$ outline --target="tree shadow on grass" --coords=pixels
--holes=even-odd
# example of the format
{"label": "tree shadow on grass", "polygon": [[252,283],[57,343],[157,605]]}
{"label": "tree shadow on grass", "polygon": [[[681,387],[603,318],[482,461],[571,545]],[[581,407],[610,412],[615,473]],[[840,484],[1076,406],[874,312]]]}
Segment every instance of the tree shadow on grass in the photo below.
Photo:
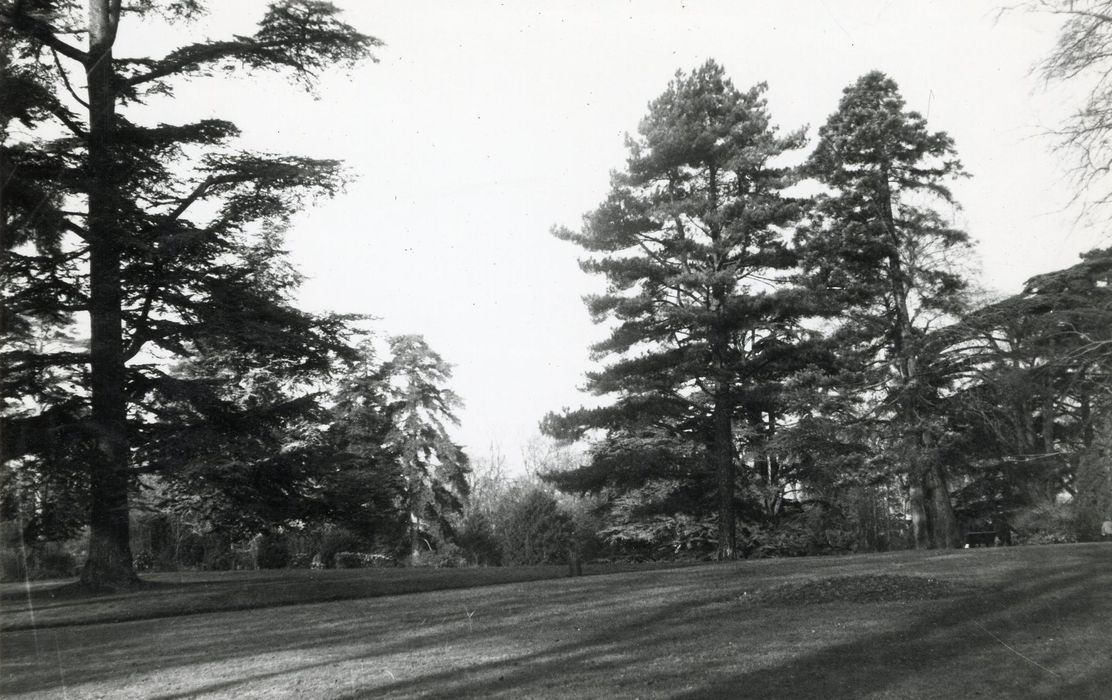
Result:
{"label": "tree shadow on grass", "polygon": [[[693,664],[686,678],[679,681],[671,671],[653,671],[653,660],[668,656],[672,640],[666,636],[647,637],[645,632],[666,629],[671,619],[715,625],[714,605],[730,599],[709,597],[665,608],[595,636],[515,658],[512,666],[502,660],[446,670],[376,687],[375,694],[473,697],[532,694],[546,687],[557,694],[594,695],[623,692],[620,684],[631,668],[638,674],[624,683],[652,695],[654,685],[670,696],[698,698],[717,697],[861,697],[865,696],[934,697],[971,697],[979,694],[991,697],[1105,697],[1112,684],[1112,671],[1107,658],[1073,659],[1054,658],[1053,649],[1039,660],[1009,647],[1002,637],[1018,627],[1041,627],[1051,631],[1063,625],[1082,624],[1096,612],[1093,602],[1107,582],[1086,573],[1053,575],[1030,584],[1018,579],[992,596],[981,593],[936,603],[931,611],[906,628],[865,636],[754,670],[733,670]],[[577,685],[576,675],[587,667],[594,678],[613,680],[607,687]],[[978,688],[960,684],[971,677],[984,680]],[[962,671],[947,679],[946,669],[953,667]],[[692,605],[707,611],[693,617]],[[1100,613],[1109,614],[1107,601]],[[346,697],[361,697],[360,690]],[[1107,640],[1096,645],[1106,649]]]}
{"label": "tree shadow on grass", "polygon": [[[166,581],[144,580],[138,588],[129,592],[89,592],[76,583],[29,589],[6,590],[0,593],[0,604],[6,613],[0,627],[3,632],[125,622],[210,613],[273,608],[449,590],[559,579],[566,575],[562,567],[529,567],[492,573],[478,569],[452,570],[375,569],[357,570],[331,570],[321,574],[299,571],[292,578],[288,570],[223,579],[216,577],[199,580]],[[68,608],[86,608],[79,614],[54,613]]]}
{"label": "tree shadow on grass", "polygon": [[[631,619],[625,624],[608,627],[605,631],[580,641],[570,641],[540,652],[520,654],[509,661],[488,662],[424,675],[410,680],[355,689],[349,694],[329,697],[358,698],[390,694],[450,697],[479,697],[497,692],[535,690],[536,681],[545,677],[550,669],[557,666],[562,670],[589,662],[596,668],[605,669],[624,663],[619,659],[599,663],[599,657],[609,649],[616,649],[637,636],[637,631],[686,616],[691,608],[687,603],[675,603],[654,610],[651,615]],[[200,694],[217,693],[248,684],[298,674],[312,669],[326,667],[366,658],[366,653],[356,653],[275,671],[248,675],[234,680],[213,683],[170,694],[157,696],[158,700],[176,700]],[[410,639],[402,643],[376,648],[376,658],[399,652],[430,651],[445,640],[442,632]],[[460,673],[470,673],[499,672],[498,679],[479,683],[460,681]],[[700,605],[711,605],[733,600],[733,592],[702,599]]]}
{"label": "tree shadow on grass", "polygon": [[[135,675],[159,679],[174,669],[186,690],[164,694],[166,698],[216,693],[307,676],[329,678],[326,668],[349,669],[363,663],[382,670],[384,658],[410,665],[389,683],[381,670],[373,677],[357,671],[351,683],[331,691],[351,690],[350,696],[594,696],[622,694],[716,697],[1005,696],[1106,697],[1112,678],[1106,659],[1071,658],[1037,642],[1036,633],[1052,636],[1075,628],[1069,649],[1077,650],[1076,631],[1112,614],[1112,602],[1105,590],[1112,577],[1112,561],[1087,554],[1082,566],[1056,572],[1053,561],[1033,567],[1026,578],[1011,574],[994,590],[907,606],[824,604],[784,610],[742,602],[738,598],[755,566],[709,567],[676,575],[605,580],[569,579],[516,588],[478,589],[430,597],[365,601],[355,606],[306,606],[290,614],[184,619],[172,634],[157,637],[158,621],[68,631],[92,647],[134,634],[137,642],[81,661],[66,673],[86,684],[117,683]],[[843,613],[861,619],[896,612],[915,617],[897,629],[891,625],[822,647],[792,646],[792,636],[810,616],[831,621]],[[26,672],[4,685],[7,693],[56,688],[51,675]],[[190,679],[189,673],[226,662],[223,673],[244,669],[235,678]],[[278,670],[257,660],[274,653],[286,654],[292,662]],[[708,646],[729,643],[731,634],[739,646],[735,657]],[[778,644],[788,650],[780,656],[761,654],[761,644]],[[968,560],[957,558],[930,566],[952,571]],[[766,569],[765,584],[790,580]],[[672,659],[679,649],[683,666],[679,674]],[[481,609],[472,631],[469,610]],[[782,625],[762,635],[758,625]],[[954,684],[974,678],[975,688]],[[834,572],[821,566],[821,577]]]}
{"label": "tree shadow on grass", "polygon": [[[873,635],[792,658],[781,664],[753,671],[725,674],[677,696],[687,698],[730,697],[975,697],[1044,697],[1085,698],[1108,697],[1112,683],[1112,667],[1107,650],[1110,636],[1092,640],[1093,655],[1068,659],[1039,641],[1065,626],[1090,626],[1094,615],[1108,615],[1108,577],[1076,574],[1053,576],[1034,585],[1017,580],[991,596],[983,593],[953,601],[907,628]],[[1007,642],[1012,637],[1022,637],[1026,643]]]}
{"label": "tree shadow on grass", "polygon": [[[326,600],[299,604],[293,617],[265,609],[232,612],[219,626],[206,617],[140,621],[90,626],[80,629],[24,630],[7,638],[3,688],[11,692],[31,692],[57,688],[62,675],[78,678],[83,685],[107,683],[126,677],[161,674],[178,669],[201,668],[209,665],[290,652],[304,652],[304,656],[324,656],[323,661],[292,665],[277,672],[251,673],[232,681],[221,682],[182,693],[214,692],[256,680],[292,675],[305,671],[348,661],[432,649],[448,641],[458,640],[470,621],[466,611],[484,607],[487,598],[501,586],[444,593],[441,599],[419,599],[412,603],[402,598],[361,601],[357,606],[338,608]],[[587,605],[592,587],[566,579],[543,582],[540,589],[520,589],[496,610],[503,622],[490,626],[501,635],[523,612],[532,609],[537,591],[577,599],[580,606]],[[56,659],[57,637],[61,635],[61,649],[68,662],[74,660],[72,649],[82,653],[76,663],[64,670]],[[356,653],[331,652],[357,646]],[[551,609],[549,615],[559,616],[559,609]],[[31,637],[46,634],[41,641]]]}

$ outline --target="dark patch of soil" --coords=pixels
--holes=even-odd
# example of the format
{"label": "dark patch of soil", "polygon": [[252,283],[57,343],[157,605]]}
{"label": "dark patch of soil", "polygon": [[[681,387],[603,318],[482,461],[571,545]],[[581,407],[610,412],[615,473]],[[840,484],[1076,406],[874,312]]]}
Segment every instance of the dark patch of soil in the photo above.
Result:
{"label": "dark patch of soil", "polygon": [[801,581],[791,581],[765,589],[744,593],[739,600],[756,604],[775,605],[808,605],[838,602],[864,603],[908,602],[957,597],[975,592],[975,586],[951,580],[918,576],[878,574],[839,576]]}

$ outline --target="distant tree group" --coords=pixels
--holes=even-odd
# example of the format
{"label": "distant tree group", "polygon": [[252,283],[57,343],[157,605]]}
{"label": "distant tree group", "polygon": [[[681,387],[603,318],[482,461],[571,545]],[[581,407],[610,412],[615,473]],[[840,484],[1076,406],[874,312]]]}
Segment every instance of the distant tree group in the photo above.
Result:
{"label": "distant tree group", "polygon": [[[873,71],[847,87],[802,167],[786,167],[784,158],[804,146],[802,132],[778,136],[758,86],[739,92],[711,60],[691,73],[678,73],[629,140],[628,167],[612,176],[611,192],[577,232],[557,228],[556,235],[586,248],[583,269],[606,277],[608,292],[586,301],[595,320],[611,322],[611,336],[592,349],[610,362],[587,378],[591,390],[612,400],[602,407],[550,414],[542,428],[557,439],[590,441],[587,463],[543,475],[562,491],[600,495],[608,505],[605,532],[610,541],[634,550],[710,552],[723,559],[743,554],[812,553],[893,546],[952,547],[962,544],[962,531],[999,527],[1026,509],[1073,491],[1080,474],[1092,480],[1092,458],[1083,458],[1108,407],[1108,251],[1093,251],[1080,266],[1034,278],[1018,297],[977,308],[970,302],[962,264],[970,252],[969,236],[950,224],[951,182],[964,175],[951,138],[906,106],[893,79]],[[812,183],[818,194],[803,196],[802,182]]]}

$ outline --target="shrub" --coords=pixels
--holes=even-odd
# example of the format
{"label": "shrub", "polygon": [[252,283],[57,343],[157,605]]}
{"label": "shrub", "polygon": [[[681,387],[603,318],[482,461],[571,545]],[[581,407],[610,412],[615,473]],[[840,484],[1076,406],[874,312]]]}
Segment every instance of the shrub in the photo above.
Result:
{"label": "shrub", "polygon": [[6,547],[0,554],[0,577],[5,582],[44,579],[71,578],[79,574],[79,563],[77,557],[65,548],[64,543],[44,542],[25,547]]}
{"label": "shrub", "polygon": [[173,549],[173,554],[169,561],[175,562],[178,566],[186,568],[199,568],[204,564],[206,556],[206,545],[204,535],[191,531],[187,531],[181,535]]}
{"label": "shrub", "polygon": [[1013,518],[1011,523],[1016,535],[1016,539],[1019,544],[1049,544],[1077,542],[1079,538],[1078,516],[1074,504],[1053,502],[1039,504],[1020,511]]}
{"label": "shrub", "polygon": [[256,557],[256,566],[261,569],[276,569],[285,568],[291,560],[286,540],[282,535],[268,533],[260,536],[257,544]]}
{"label": "shrub", "polygon": [[739,531],[739,549],[749,558],[788,557],[848,553],[856,550],[860,539],[838,509],[822,504],[811,504],[799,511],[782,515],[774,521],[744,525]]}
{"label": "shrub", "polygon": [[154,556],[150,550],[143,550],[133,554],[133,566],[136,571],[141,572],[145,572],[154,570],[156,561]]}
{"label": "shrub", "polygon": [[787,521],[776,524],[755,524],[742,527],[739,533],[739,549],[746,557],[761,558],[804,556],[815,553],[814,539],[811,531],[803,523]]}
{"label": "shrub", "polygon": [[35,578],[69,578],[78,575],[78,564],[74,555],[55,545],[47,547],[45,551],[40,552],[35,558],[35,569],[33,573]]}
{"label": "shrub", "polygon": [[234,568],[237,560],[230,539],[225,535],[217,533],[210,533],[201,538],[202,554],[202,567],[206,570],[212,571],[219,570],[230,570]]}
{"label": "shrub", "polygon": [[510,504],[503,520],[503,530],[500,534],[500,543],[504,562],[511,565],[554,564],[567,562],[568,550],[572,543],[574,531],[570,516],[560,510],[554,497],[538,489],[527,492],[521,499]]}
{"label": "shrub", "polygon": [[257,568],[255,553],[253,549],[249,547],[236,546],[232,549],[230,554],[231,564],[230,568],[236,570],[249,570]]}
{"label": "shrub", "polygon": [[307,569],[311,568],[313,556],[305,553],[299,553],[301,554],[292,555],[289,560],[288,564],[288,568]]}
{"label": "shrub", "polygon": [[28,573],[23,551],[17,547],[15,548],[5,547],[0,553],[0,581],[5,582],[13,582],[26,580],[28,577]]}
{"label": "shrub", "polygon": [[363,561],[361,553],[355,552],[348,552],[338,552],[333,555],[333,564],[335,568],[342,569],[363,568]]}
{"label": "shrub", "polygon": [[[599,533],[618,553],[635,561],[667,559],[706,559],[714,550],[717,539],[716,522],[710,518],[699,518],[680,513],[669,515],[657,515],[640,518],[606,528]],[[585,554],[585,558],[592,558],[598,554]]]}
{"label": "shrub", "polygon": [[364,539],[343,528],[329,528],[321,534],[319,549],[320,562],[323,568],[342,568],[336,562],[336,557],[339,552],[351,553],[366,548],[367,543]]}
{"label": "shrub", "polygon": [[426,550],[411,555],[408,560],[409,565],[415,567],[444,568],[459,568],[467,565],[468,561],[461,548],[451,543],[443,543],[435,550]]}
{"label": "shrub", "polygon": [[483,566],[496,566],[501,564],[501,551],[491,523],[481,511],[473,510],[466,515],[457,532],[456,540],[461,555],[469,564]]}
{"label": "shrub", "polygon": [[378,553],[352,552],[339,552],[334,555],[335,568],[343,569],[392,567],[397,565],[397,560],[388,554]]}

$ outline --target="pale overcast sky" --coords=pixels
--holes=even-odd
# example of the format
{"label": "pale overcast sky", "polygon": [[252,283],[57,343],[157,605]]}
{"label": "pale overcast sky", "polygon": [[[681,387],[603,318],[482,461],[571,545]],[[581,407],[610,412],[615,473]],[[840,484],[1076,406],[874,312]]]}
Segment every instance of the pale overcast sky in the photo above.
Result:
{"label": "pale overcast sky", "polygon": [[[249,147],[344,159],[353,179],[346,193],[300,216],[288,239],[293,261],[308,278],[301,299],[307,309],[375,314],[384,333],[421,333],[455,368],[454,387],[467,403],[458,437],[475,457],[497,443],[513,465],[544,412],[582,403],[577,389],[589,364],[587,346],[604,335],[589,320],[580,298],[601,285],[578,270],[577,249],[548,235],[553,224],[573,225],[606,195],[609,171],[624,164],[624,141],[677,69],[689,70],[714,57],[740,88],[767,81],[770,111],[784,130],[810,124],[812,135],[836,107],[843,88],[868,70],[880,69],[898,81],[909,107],[927,115],[931,128],[949,131],[971,177],[956,186],[958,223],[977,239],[983,286],[1012,294],[1028,276],[1068,265],[1101,238],[1075,221],[1064,159],[1050,152],[1053,141],[1043,135],[1070,108],[1069,91],[1046,92],[1030,70],[1052,45],[1057,25],[1050,17],[1015,12],[997,18],[997,2],[948,1],[650,2],[400,2],[340,0],[348,22],[386,42],[377,62],[325,80],[315,100],[279,79],[199,80],[179,92],[173,121],[217,114],[240,124]],[[175,41],[193,31],[249,33],[263,3],[237,2],[230,10],[219,7],[199,26],[176,29]],[[166,35],[153,32],[131,42],[135,51],[164,52]]]}

